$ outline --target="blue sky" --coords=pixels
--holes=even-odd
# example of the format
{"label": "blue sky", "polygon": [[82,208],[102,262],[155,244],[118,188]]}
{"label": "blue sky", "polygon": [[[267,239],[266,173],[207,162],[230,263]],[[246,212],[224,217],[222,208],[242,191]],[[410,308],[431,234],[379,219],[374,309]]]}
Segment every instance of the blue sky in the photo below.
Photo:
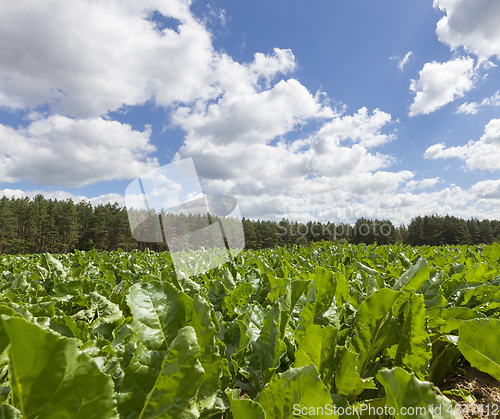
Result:
{"label": "blue sky", "polygon": [[311,1],[287,0],[219,1],[155,0],[137,1],[54,0],[50,11],[30,10],[0,10],[0,37],[5,41],[0,48],[0,193],[10,197],[44,195],[48,198],[86,200],[94,204],[117,201],[123,206],[126,187],[135,179],[156,168],[190,156],[194,160],[204,193],[233,195],[238,201],[241,214],[248,218],[309,220],[354,222],[359,217],[388,218],[397,223],[407,223],[416,215],[433,214],[500,219],[500,27],[500,3],[496,0],[389,0]]}

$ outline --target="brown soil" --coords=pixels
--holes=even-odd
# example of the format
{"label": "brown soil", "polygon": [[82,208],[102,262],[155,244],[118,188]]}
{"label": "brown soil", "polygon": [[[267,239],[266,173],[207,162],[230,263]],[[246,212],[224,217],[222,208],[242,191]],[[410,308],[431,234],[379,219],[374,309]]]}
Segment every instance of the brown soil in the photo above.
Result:
{"label": "brown soil", "polygon": [[455,400],[463,418],[468,419],[474,418],[487,419],[500,419],[500,382],[488,375],[470,366],[465,366],[463,369],[465,373],[457,373],[448,376],[445,382],[441,387],[441,391],[450,390],[457,388],[468,390],[476,399],[476,402],[472,404],[465,401],[460,397],[444,394],[449,398]]}

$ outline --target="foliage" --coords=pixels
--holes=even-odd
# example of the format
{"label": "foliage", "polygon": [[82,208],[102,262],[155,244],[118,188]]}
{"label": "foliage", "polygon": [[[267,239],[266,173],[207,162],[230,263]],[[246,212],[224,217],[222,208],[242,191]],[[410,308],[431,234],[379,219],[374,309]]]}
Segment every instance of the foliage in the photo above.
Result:
{"label": "foliage", "polygon": [[435,388],[463,361],[498,379],[500,372],[500,245],[413,248],[401,245],[342,245],[323,242],[305,247],[296,246],[243,252],[235,260],[209,272],[189,279],[176,277],[169,254],[147,251],[77,252],[70,254],[0,255],[0,377],[1,417],[24,418],[50,417],[79,418],[245,418],[340,417],[321,410],[328,406],[358,408],[365,403],[375,408],[393,407],[397,418],[407,417],[399,408],[441,408],[441,415],[429,410],[420,416],[456,418],[452,403]]}

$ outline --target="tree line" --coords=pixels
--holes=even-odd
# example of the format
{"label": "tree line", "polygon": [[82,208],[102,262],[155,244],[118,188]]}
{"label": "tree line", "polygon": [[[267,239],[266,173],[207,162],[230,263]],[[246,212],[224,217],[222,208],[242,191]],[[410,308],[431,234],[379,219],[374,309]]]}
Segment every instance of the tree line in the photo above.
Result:
{"label": "tree line", "polygon": [[[143,249],[147,248],[157,252],[168,250],[168,245],[162,241],[160,228],[157,233],[158,237],[144,236],[145,241],[137,241],[135,237],[141,237],[140,229],[148,228],[148,223],[155,218],[146,217],[144,222],[138,222],[135,231],[131,231],[128,211],[117,203],[92,206],[88,201],[74,202],[70,200],[45,199],[41,194],[33,198],[8,198],[4,196],[0,200],[0,253],[18,254],[27,253],[68,253],[76,249],[86,251],[93,249],[102,251]],[[347,223],[294,222],[283,218],[280,222],[242,219],[246,249],[258,249],[279,246],[303,245],[322,240],[345,243],[387,244],[402,243],[414,246],[431,245],[475,244],[500,242],[500,221],[494,220],[461,219],[451,216],[433,215],[413,218],[409,224],[396,227],[388,220],[371,220],[360,217],[353,226]],[[179,236],[187,232],[192,232],[214,222],[217,218],[210,219],[210,215],[183,215],[174,217],[163,214],[168,223],[163,231],[170,236]],[[194,246],[189,243],[185,243],[190,249]],[[138,210],[137,217],[143,216]],[[208,243],[213,240],[207,236]]]}

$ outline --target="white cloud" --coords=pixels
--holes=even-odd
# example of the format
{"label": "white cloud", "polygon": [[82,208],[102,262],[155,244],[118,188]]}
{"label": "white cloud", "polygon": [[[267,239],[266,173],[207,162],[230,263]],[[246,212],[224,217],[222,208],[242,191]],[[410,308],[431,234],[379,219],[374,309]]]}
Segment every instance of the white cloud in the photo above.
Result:
{"label": "white cloud", "polygon": [[20,109],[24,108],[24,105],[20,99],[9,97],[4,93],[0,90],[0,108],[5,107],[5,108],[14,109]]}
{"label": "white cloud", "polygon": [[[172,0],[167,2],[159,0],[147,0],[143,2],[111,0],[100,2],[67,0],[54,3],[55,12],[42,15],[36,12],[0,13],[0,38],[10,40],[3,44],[0,65],[0,106],[20,107],[20,103],[29,108],[35,108],[40,105],[49,104],[52,110],[59,113],[86,117],[102,115],[120,108],[124,105],[139,105],[153,98],[158,105],[167,106],[177,101],[188,102],[201,97],[210,97],[213,93],[212,66],[215,58],[210,34],[202,24],[194,18],[189,9],[190,1]],[[154,24],[146,19],[152,10],[157,10],[166,16],[177,19],[180,23],[177,31],[167,28],[159,33]]]}
{"label": "white cloud", "polygon": [[[100,116],[127,106],[141,105],[152,99],[160,107],[216,98],[228,90],[230,84],[246,83],[237,77],[242,71],[255,86],[263,82],[266,87],[278,73],[285,74],[295,69],[294,56],[290,50],[275,49],[272,55],[257,54],[250,65],[239,65],[224,53],[215,52],[210,31],[189,11],[190,1],[180,0],[149,0],[142,2],[113,0],[98,2],[69,0],[55,4],[55,13],[45,13],[42,20],[37,13],[0,13],[0,38],[11,40],[3,45],[0,66],[0,106],[32,109],[48,103],[52,112],[80,117]],[[177,30],[166,28],[160,32],[153,21],[146,20],[153,10],[180,22]],[[225,13],[221,9],[218,16],[224,21]]]}
{"label": "white cloud", "polygon": [[481,106],[482,105],[476,102],[468,103],[466,102],[464,103],[458,107],[456,112],[457,114],[461,113],[468,114],[476,114]]}
{"label": "white cloud", "polygon": [[[312,220],[356,223],[357,219],[363,216],[372,219],[390,219],[396,226],[402,223],[408,224],[414,217],[427,214],[452,215],[466,219],[472,216],[479,218],[500,219],[500,180],[489,180],[478,182],[467,190],[455,185],[436,191],[416,193],[410,191],[403,182],[403,192],[392,189],[384,190],[382,183],[386,174],[380,173],[372,184],[381,184],[380,189],[361,196],[346,189],[338,188],[328,193],[326,186],[333,183],[321,178],[309,183],[312,190],[309,195],[273,195],[267,194],[238,197],[242,215],[248,218],[273,219],[278,221],[283,218],[305,222]],[[94,205],[118,202],[121,207],[125,206],[125,198],[119,194],[107,194],[89,198],[59,190],[48,192],[39,190],[25,191],[18,189],[0,189],[0,195],[18,198],[26,197],[33,198],[38,194],[42,194],[48,199],[66,200],[71,198],[74,202],[87,201]],[[421,188],[434,182],[434,179],[423,179],[420,184]],[[406,185],[414,185],[420,182],[410,180]],[[325,184],[325,186],[314,188],[314,183]],[[388,178],[395,177],[393,172]]]}
{"label": "white cloud", "polygon": [[325,107],[296,80],[292,79],[286,81],[281,81],[270,89],[259,93],[254,91],[247,94],[233,94],[228,90],[217,103],[209,105],[207,109],[196,112],[188,112],[186,108],[182,108],[173,116],[172,121],[188,131],[188,136],[210,136],[213,144],[222,144],[237,141],[248,143],[265,143],[273,140],[276,136],[283,135],[288,132],[296,125],[303,122],[312,117],[324,117],[334,115],[330,108]]}
{"label": "white cloud", "polygon": [[401,70],[402,71],[404,66],[408,63],[410,59],[413,54],[412,50],[411,52],[410,50],[400,62],[399,60],[398,66],[399,70]]}
{"label": "white cloud", "polygon": [[207,5],[208,9],[208,13],[211,18],[219,20],[222,27],[226,27],[227,19],[227,15],[225,9],[220,9],[210,4]]}
{"label": "white cloud", "polygon": [[466,102],[458,107],[456,113],[475,114],[484,107],[489,106],[500,106],[500,91],[497,91],[494,95],[489,98],[486,98],[480,103],[475,102],[469,103]]}
{"label": "white cloud", "polygon": [[446,15],[438,22],[436,32],[440,41],[446,44],[454,50],[462,46],[468,51],[473,53],[478,56],[480,60],[485,60],[495,55],[500,59],[500,2],[497,0],[434,0],[434,6],[446,12]]}
{"label": "white cloud", "polygon": [[15,199],[27,197],[31,199],[35,198],[38,195],[43,195],[45,199],[49,200],[50,199],[62,201],[70,199],[75,203],[82,202],[90,202],[93,206],[117,203],[121,207],[125,207],[125,199],[122,195],[115,193],[104,194],[99,196],[90,198],[80,195],[75,195],[69,192],[60,190],[52,191],[47,192],[47,191],[40,190],[24,191],[20,189],[10,189],[0,189],[0,196],[5,196],[8,198],[15,198]]}
{"label": "white cloud", "polygon": [[421,114],[428,114],[436,110],[458,98],[463,97],[463,95],[474,87],[476,72],[473,59],[469,57],[459,57],[444,63],[438,63],[436,62],[426,63],[419,74],[419,80],[411,80],[410,90],[416,93],[414,101],[411,106],[409,115],[413,116]]}
{"label": "white cloud", "polygon": [[441,182],[442,182],[440,178],[436,177],[437,178],[430,178],[419,180],[421,181],[412,180],[406,183],[405,190],[412,191],[410,190],[421,189],[427,189],[432,187]]}
{"label": "white cloud", "polygon": [[428,159],[453,158],[458,158],[465,161],[466,167],[470,170],[488,170],[492,172],[496,170],[500,170],[500,119],[493,119],[486,125],[484,135],[477,141],[469,141],[469,143],[463,146],[447,147],[442,143],[436,144],[428,148],[423,156]]}
{"label": "white cloud", "polygon": [[472,190],[477,197],[484,199],[493,199],[500,200],[500,180],[487,180],[479,182],[472,186],[471,190]]}
{"label": "white cloud", "polygon": [[318,133],[319,141],[317,146],[323,146],[324,141],[334,142],[337,146],[341,142],[349,139],[354,142],[358,142],[362,145],[368,147],[372,147],[381,145],[393,139],[394,136],[381,133],[382,128],[391,121],[391,115],[380,110],[376,109],[370,117],[367,108],[363,107],[355,114],[351,116],[347,115],[341,118],[335,118],[323,126]]}
{"label": "white cloud", "polygon": [[0,182],[14,182],[25,179],[41,184],[67,186],[72,187],[92,184],[99,181],[133,178],[157,166],[158,162],[154,159],[146,157],[156,149],[149,141],[150,127],[143,132],[135,131],[129,125],[103,119],[99,117],[83,120],[76,120],[59,115],[53,115],[48,118],[32,122],[28,127],[16,129],[0,124]]}
{"label": "white cloud", "polygon": [[[56,10],[53,14],[19,13],[0,13],[0,36],[10,41],[3,44],[0,65],[0,107],[27,110],[25,118],[33,122],[24,129],[0,125],[0,182],[11,182],[24,179],[41,184],[80,186],[106,180],[134,178],[156,167],[159,162],[147,157],[155,150],[150,141],[150,130],[135,131],[128,125],[106,119],[109,112],[151,101],[159,106],[172,107],[174,124],[186,130],[186,140],[175,158],[194,157],[205,192],[230,194],[237,198],[244,216],[279,219],[283,216],[306,221],[312,218],[353,222],[363,214],[405,223],[413,216],[424,213],[484,214],[484,209],[477,206],[477,198],[486,199],[488,185],[468,191],[455,187],[417,194],[409,191],[432,188],[438,179],[413,180],[415,174],[405,170],[390,172],[389,167],[396,159],[375,149],[396,138],[389,128],[393,122],[390,114],[377,109],[370,113],[365,107],[347,115],[332,108],[323,92],[313,93],[290,75],[297,68],[293,51],[276,48],[271,55],[256,53],[252,62],[238,63],[226,54],[213,49],[211,32],[190,12],[190,0],[110,0],[106,2],[68,0],[54,3]],[[419,80],[411,83],[416,95],[411,114],[428,113],[461,96],[473,87],[475,72],[472,58],[459,58],[446,63],[429,63],[421,70]],[[120,194],[108,194],[88,199],[63,191],[44,192],[4,189],[1,194],[32,197],[41,192],[48,198],[87,200],[94,204],[125,201]],[[153,10],[178,20],[179,28],[160,31],[147,18]],[[490,147],[495,143],[496,128],[492,124],[481,140]],[[226,18],[224,11],[212,9],[223,26]],[[413,55],[410,50],[399,64],[401,71]],[[319,127],[310,133],[310,121]],[[436,155],[450,149],[434,149]]]}
{"label": "white cloud", "polygon": [[[394,135],[384,132],[391,123],[391,115],[377,109],[370,113],[365,107],[350,115],[339,114],[322,101],[322,94],[313,95],[295,79],[281,80],[263,91],[257,87],[251,74],[255,64],[242,65],[226,62],[225,74],[238,73],[239,84],[225,83],[229,90],[214,103],[193,110],[181,109],[175,114],[174,122],[188,132],[185,141],[174,159],[193,157],[199,176],[203,179],[202,186],[207,193],[228,194],[237,198],[243,213],[256,218],[276,218],[288,214],[296,219],[311,218],[311,211],[321,212],[329,205],[350,205],[367,197],[395,190],[415,175],[408,171],[391,172],[383,170],[395,160],[390,156],[368,150],[392,141]],[[313,134],[300,135],[300,127],[311,121],[318,123],[319,127]],[[286,136],[292,132],[299,133],[299,138],[288,141]]]}

